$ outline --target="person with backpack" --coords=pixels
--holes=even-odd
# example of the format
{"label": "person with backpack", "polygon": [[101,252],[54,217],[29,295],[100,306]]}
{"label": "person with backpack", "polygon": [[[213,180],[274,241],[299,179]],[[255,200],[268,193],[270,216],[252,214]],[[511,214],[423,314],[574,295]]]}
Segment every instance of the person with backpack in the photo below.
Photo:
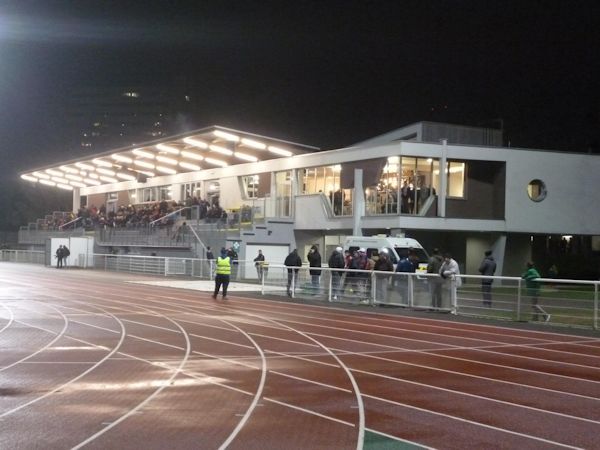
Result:
{"label": "person with backpack", "polygon": [[[332,253],[328,261],[328,266],[332,269],[344,269],[345,265],[344,258],[342,252],[343,251],[342,247],[337,247]],[[341,290],[340,288],[343,271],[341,270],[331,270],[332,299],[333,300],[337,300],[339,295],[341,295]]]}
{"label": "person with backpack", "polygon": [[443,280],[438,275],[440,269],[443,263],[443,259],[438,249],[434,248],[431,256],[428,261],[427,273],[436,275],[427,278],[430,288],[432,299],[432,308],[441,308],[442,304],[442,288]]}
{"label": "person with backpack", "polygon": [[63,245],[60,245],[58,249],[56,251],[55,256],[57,260],[56,267],[58,269],[62,267],[63,263],[64,252],[63,251]]}
{"label": "person with backpack", "polygon": [[356,273],[356,282],[360,297],[361,297],[361,302],[368,302],[370,297],[371,275],[368,271],[372,271],[375,263],[372,259],[368,258],[367,253],[365,248],[360,248],[357,253],[356,262],[357,269],[365,271]]}
{"label": "person with backpack", "polygon": [[[300,257],[297,252],[297,249],[295,249],[285,258],[284,264],[287,268],[287,272],[288,276],[287,281],[287,293],[288,297],[292,297],[292,291],[297,287],[298,281],[298,276],[299,268],[302,267],[302,262]],[[293,282],[293,288],[291,287]]]}
{"label": "person with backpack", "polygon": [[307,255],[307,259],[309,263],[310,268],[311,282],[313,289],[313,295],[317,295],[319,288],[319,278],[320,280],[322,261],[321,256],[316,245],[312,245]]}
{"label": "person with backpack", "polygon": [[63,257],[63,267],[69,266],[68,265],[68,258],[70,255],[70,251],[66,245],[63,245],[63,249],[62,253]]}

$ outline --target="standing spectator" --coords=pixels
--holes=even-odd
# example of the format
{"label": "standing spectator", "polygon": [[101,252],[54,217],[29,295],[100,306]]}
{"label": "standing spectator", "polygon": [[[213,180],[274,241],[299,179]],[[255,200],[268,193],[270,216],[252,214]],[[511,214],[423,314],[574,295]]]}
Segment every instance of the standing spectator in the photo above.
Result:
{"label": "standing spectator", "polygon": [[207,246],[206,249],[206,257],[208,264],[210,272],[208,273],[212,274],[213,273],[214,263],[214,255],[210,246]]}
{"label": "standing spectator", "polygon": [[368,302],[370,295],[370,283],[371,275],[368,271],[372,271],[374,268],[375,262],[367,256],[366,248],[360,248],[357,255],[356,262],[357,269],[365,271],[357,273],[357,285],[362,302]]}
{"label": "standing spectator", "polygon": [[[387,293],[389,281],[389,274],[377,273],[376,276],[376,299],[381,303],[385,303],[387,300]],[[393,264],[389,258],[387,249],[382,249],[379,253],[379,258],[375,263],[374,270],[377,272],[393,272],[394,269]]]}
{"label": "standing spectator", "polygon": [[212,298],[216,299],[222,285],[223,289],[222,298],[223,300],[227,299],[227,291],[230,280],[231,268],[231,262],[230,258],[227,254],[227,250],[222,247],[220,255],[217,259],[216,266],[216,270],[215,285],[214,292]]}
{"label": "standing spectator", "polygon": [[63,245],[62,248],[62,257],[63,261],[62,263],[63,267],[69,266],[68,265],[68,258],[70,255],[70,251],[66,245]]}
{"label": "standing spectator", "polygon": [[[332,253],[328,261],[328,266],[332,269],[344,269],[345,265],[344,258],[342,252],[343,251],[342,247],[337,247]],[[341,284],[341,279],[343,272],[342,270],[331,270],[332,297],[333,300],[337,300],[341,292],[340,286]]]}
{"label": "standing spectator", "polygon": [[[478,270],[482,275],[487,276],[494,276],[496,269],[496,263],[492,255],[492,250],[486,250],[484,258]],[[483,301],[483,305],[486,307],[491,308],[492,304],[492,289],[493,278],[482,278],[481,285]]]}
{"label": "standing spectator", "polygon": [[237,278],[239,259],[238,255],[234,248],[230,248],[227,250],[227,254],[229,257],[231,262],[232,268],[232,275],[233,279],[237,279]]}
{"label": "standing spectator", "polygon": [[427,269],[427,273],[434,274],[437,276],[428,277],[427,279],[430,285],[430,289],[432,298],[432,308],[441,308],[442,304],[442,280],[438,277],[440,269],[443,263],[443,259],[439,252],[438,248],[434,248],[432,254],[432,255],[429,259]]}
{"label": "standing spectator", "polygon": [[302,265],[302,261],[297,252],[297,249],[295,249],[285,258],[284,264],[287,268],[287,293],[288,297],[292,297],[292,291],[297,287],[299,267],[303,266]]}
{"label": "standing spectator", "polygon": [[462,283],[458,264],[452,257],[451,253],[445,253],[444,256],[444,262],[443,262],[439,272],[440,275],[444,280],[451,281],[446,283],[448,288],[450,292],[450,296],[453,309],[456,305],[454,303],[456,300],[456,288],[460,287]]}
{"label": "standing spectator", "polygon": [[188,226],[186,222],[184,221],[179,227],[176,232],[176,243],[179,243],[180,241],[185,242],[187,237],[188,231]]}
{"label": "standing spectator", "polygon": [[350,251],[351,250],[346,250],[344,259],[345,261],[344,268],[348,270],[343,275],[342,289],[342,293],[344,293],[346,289],[346,286],[348,286],[351,293],[355,284],[354,280],[357,273],[352,271],[357,269],[355,257]]}
{"label": "standing spectator", "polygon": [[[320,254],[316,245],[312,245],[307,255],[307,259],[311,268],[309,272],[311,276],[311,282],[313,289],[313,295],[317,295],[319,288],[319,281],[321,273],[322,259]],[[318,270],[314,268],[320,268]]]}
{"label": "standing spectator", "polygon": [[62,268],[63,264],[64,253],[63,250],[63,245],[59,245],[58,249],[56,251],[55,256],[57,260],[56,266],[57,270],[58,268]]}
{"label": "standing spectator", "polygon": [[265,258],[263,254],[261,249],[258,250],[258,254],[253,260],[255,264],[256,269],[259,282],[261,282],[262,284],[263,276],[263,271]]}
{"label": "standing spectator", "polygon": [[536,281],[537,278],[540,278],[540,274],[535,267],[533,262],[526,262],[527,271],[522,274],[522,279],[525,279],[527,294],[530,298],[533,312],[532,317],[533,321],[539,321],[539,314],[542,314],[545,322],[549,321],[551,317],[542,307],[538,305],[538,301],[540,288],[540,282]]}
{"label": "standing spectator", "polygon": [[[397,264],[396,269],[396,273],[415,273],[418,263],[418,258],[413,248],[409,248],[407,257],[400,259]],[[408,303],[409,294],[408,277],[411,275],[401,275],[396,277],[397,282],[399,289],[399,291],[405,303]]]}

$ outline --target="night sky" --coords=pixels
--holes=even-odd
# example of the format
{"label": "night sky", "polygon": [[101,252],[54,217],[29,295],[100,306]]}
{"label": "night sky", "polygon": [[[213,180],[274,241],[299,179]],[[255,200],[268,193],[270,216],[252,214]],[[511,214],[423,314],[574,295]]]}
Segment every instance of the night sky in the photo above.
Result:
{"label": "night sky", "polygon": [[200,109],[188,120],[190,129],[218,124],[329,149],[344,146],[417,121],[428,120],[470,125],[499,126],[501,118],[510,146],[598,153],[600,122],[600,1],[365,1],[126,1],[78,1],[64,2],[19,0],[0,3],[0,153],[3,177],[14,177],[16,171],[63,160],[60,111],[71,88],[99,85],[140,84],[167,86],[185,82]]}

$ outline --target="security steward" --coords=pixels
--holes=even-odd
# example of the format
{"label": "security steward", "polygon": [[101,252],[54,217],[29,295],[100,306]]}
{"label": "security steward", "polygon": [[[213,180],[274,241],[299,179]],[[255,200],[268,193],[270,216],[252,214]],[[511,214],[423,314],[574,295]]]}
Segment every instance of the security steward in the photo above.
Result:
{"label": "security steward", "polygon": [[223,288],[222,298],[223,300],[227,299],[227,289],[229,284],[231,271],[231,261],[229,256],[227,256],[227,250],[222,247],[220,255],[217,259],[216,263],[216,267],[215,286],[213,295],[213,299],[216,299],[222,284]]}

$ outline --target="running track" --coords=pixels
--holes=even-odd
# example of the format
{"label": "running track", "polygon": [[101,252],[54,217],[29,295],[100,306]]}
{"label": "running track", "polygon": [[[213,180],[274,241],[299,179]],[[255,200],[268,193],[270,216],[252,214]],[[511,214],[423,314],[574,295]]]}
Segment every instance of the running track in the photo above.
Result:
{"label": "running track", "polygon": [[129,283],[152,278],[135,275],[45,268],[40,266],[0,263],[0,449],[118,448],[123,449],[239,449],[510,448],[600,448],[600,339],[552,332],[541,326],[535,331],[459,322],[448,316],[411,317],[371,308],[348,309],[268,300],[245,294],[215,301],[205,292]]}

